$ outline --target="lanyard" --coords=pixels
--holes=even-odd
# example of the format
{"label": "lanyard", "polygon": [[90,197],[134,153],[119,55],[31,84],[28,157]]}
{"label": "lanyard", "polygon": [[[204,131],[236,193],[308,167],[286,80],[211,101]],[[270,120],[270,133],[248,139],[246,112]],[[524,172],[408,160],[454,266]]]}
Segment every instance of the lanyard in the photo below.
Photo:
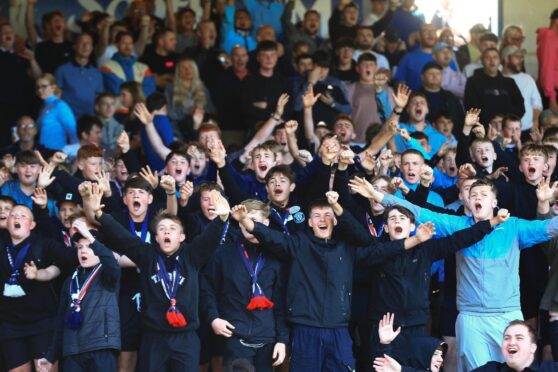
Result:
{"label": "lanyard", "polygon": [[78,275],[79,268],[74,271],[70,287],[70,291],[72,300],[72,307],[76,307],[76,311],[78,311],[80,304],[82,300],[85,296],[93,280],[96,276],[103,264],[98,264],[89,274],[84,282],[82,287],[80,288],[79,282]]}
{"label": "lanyard", "polygon": [[219,244],[221,245],[225,243],[226,237],[230,224],[230,220],[228,220],[223,228],[222,234],[221,235],[220,242]]}
{"label": "lanyard", "polygon": [[31,243],[27,243],[26,245],[22,247],[20,251],[18,252],[14,261],[12,249],[14,247],[6,247],[6,250],[9,264],[12,272],[8,280],[8,284],[15,284],[18,282],[18,278],[20,274],[19,271],[23,263],[24,259],[28,252],[31,245]]}
{"label": "lanyard", "polygon": [[[146,214],[146,216],[143,222],[142,221],[141,231],[141,235],[140,237],[141,241],[146,242],[147,237],[149,220],[148,218],[148,214]],[[137,235],[136,229],[135,228],[135,224],[133,220],[129,214],[129,220],[130,230],[132,234]]]}
{"label": "lanyard", "polygon": [[282,217],[279,213],[275,208],[271,208],[271,213],[273,218],[280,224],[285,235],[290,235],[289,232],[287,225],[288,221],[289,213],[288,209],[286,210],[284,215]]}
{"label": "lanyard", "polygon": [[[366,212],[366,221],[370,232],[373,237],[377,237],[382,235],[384,224],[383,222],[378,229],[375,228],[371,217],[370,216],[368,212]],[[378,232],[379,230],[379,234]]]}
{"label": "lanyard", "polygon": [[252,289],[253,293],[261,293],[261,289],[257,282],[258,276],[262,269],[264,264],[265,260],[262,254],[260,253],[256,262],[256,265],[253,267],[250,260],[249,254],[245,248],[243,243],[237,243],[237,249],[245,266],[249,273],[252,280]]}
{"label": "lanyard", "polygon": [[64,230],[61,231],[63,238],[64,244],[69,248],[73,247],[72,246],[72,241],[70,235]]}
{"label": "lanyard", "polygon": [[178,261],[175,266],[169,278],[169,276],[163,258],[158,253],[157,258],[157,268],[158,270],[157,275],[159,278],[166,296],[170,301],[175,300],[176,295],[179,284],[182,279],[180,274],[177,269]]}

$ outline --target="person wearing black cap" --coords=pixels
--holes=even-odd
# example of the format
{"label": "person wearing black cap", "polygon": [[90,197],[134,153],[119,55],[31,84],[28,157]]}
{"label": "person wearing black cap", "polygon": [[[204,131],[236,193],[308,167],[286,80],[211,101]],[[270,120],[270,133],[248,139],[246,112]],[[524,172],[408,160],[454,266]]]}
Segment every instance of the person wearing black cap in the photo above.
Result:
{"label": "person wearing black cap", "polygon": [[537,55],[539,63],[539,84],[543,92],[545,107],[549,107],[554,113],[558,112],[558,102],[557,98],[558,92],[558,62],[555,57],[558,53],[558,7],[551,12],[549,28],[541,28],[537,30]]}
{"label": "person wearing black cap", "polygon": [[346,83],[354,82],[358,80],[358,74],[356,71],[356,61],[354,61],[353,56],[355,52],[355,45],[352,38],[345,37],[340,39],[334,44],[336,59],[335,65],[332,67],[330,75]]}
{"label": "person wearing black cap", "polygon": [[328,53],[319,49],[312,55],[313,63],[313,69],[309,71],[307,80],[298,86],[295,95],[295,111],[300,112],[304,110],[302,98],[309,85],[313,85],[314,94],[321,94],[318,100],[312,109],[313,117],[315,121],[324,121],[330,124],[339,113],[351,114],[351,107],[346,97],[346,93],[341,81],[336,78],[329,75],[331,65],[331,61]]}
{"label": "person wearing black cap", "polygon": [[422,87],[419,92],[423,92],[428,102],[429,112],[426,118],[429,122],[440,112],[448,112],[454,124],[454,133],[460,132],[463,126],[463,122],[465,114],[463,108],[459,99],[450,92],[441,87],[442,79],[442,74],[443,68],[437,63],[433,61],[425,64],[422,70]]}

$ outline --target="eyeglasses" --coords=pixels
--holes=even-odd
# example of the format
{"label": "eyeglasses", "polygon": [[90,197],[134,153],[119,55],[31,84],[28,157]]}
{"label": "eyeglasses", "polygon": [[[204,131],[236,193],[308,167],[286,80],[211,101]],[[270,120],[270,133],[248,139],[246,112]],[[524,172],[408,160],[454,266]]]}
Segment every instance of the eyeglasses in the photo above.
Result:
{"label": "eyeglasses", "polygon": [[38,91],[41,90],[45,89],[51,86],[53,84],[47,84],[43,85],[38,85],[36,88]]}
{"label": "eyeglasses", "polygon": [[35,125],[33,124],[25,124],[27,125],[22,125],[18,127],[21,129],[34,129],[35,127]]}
{"label": "eyeglasses", "polygon": [[524,36],[520,36],[522,37],[513,37],[512,40],[515,41],[520,42],[521,40],[521,42],[525,41],[526,37]]}

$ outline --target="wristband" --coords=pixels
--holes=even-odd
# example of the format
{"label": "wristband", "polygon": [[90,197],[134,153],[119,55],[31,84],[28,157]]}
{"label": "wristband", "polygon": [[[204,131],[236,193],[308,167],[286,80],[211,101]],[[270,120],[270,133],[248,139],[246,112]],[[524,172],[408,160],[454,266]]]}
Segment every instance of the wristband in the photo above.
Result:
{"label": "wristband", "polygon": [[393,112],[394,114],[395,112],[395,114],[400,116],[403,112],[402,108],[401,111],[398,112],[394,107]]}

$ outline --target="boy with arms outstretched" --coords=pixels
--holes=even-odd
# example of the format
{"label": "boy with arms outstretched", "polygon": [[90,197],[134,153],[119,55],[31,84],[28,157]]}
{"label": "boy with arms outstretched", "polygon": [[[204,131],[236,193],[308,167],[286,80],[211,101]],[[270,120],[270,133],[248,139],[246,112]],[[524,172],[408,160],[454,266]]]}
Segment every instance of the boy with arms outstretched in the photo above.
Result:
{"label": "boy with arms outstretched", "polygon": [[139,371],[150,371],[164,369],[175,371],[197,370],[199,362],[200,341],[195,331],[199,327],[198,308],[198,271],[209,259],[219,244],[230,209],[226,200],[218,192],[213,192],[215,212],[220,217],[209,224],[205,231],[189,244],[184,244],[185,236],[181,222],[175,215],[164,213],[157,215],[152,222],[153,229],[155,233],[154,244],[146,243],[123,227],[110,216],[103,212],[101,202],[102,193],[94,183],[91,187],[91,196],[84,201],[85,209],[94,213],[95,217],[101,224],[101,232],[118,243],[113,247],[116,252],[125,255],[134,262],[140,271],[140,291],[142,298],[142,321],[143,335],[139,351]]}

